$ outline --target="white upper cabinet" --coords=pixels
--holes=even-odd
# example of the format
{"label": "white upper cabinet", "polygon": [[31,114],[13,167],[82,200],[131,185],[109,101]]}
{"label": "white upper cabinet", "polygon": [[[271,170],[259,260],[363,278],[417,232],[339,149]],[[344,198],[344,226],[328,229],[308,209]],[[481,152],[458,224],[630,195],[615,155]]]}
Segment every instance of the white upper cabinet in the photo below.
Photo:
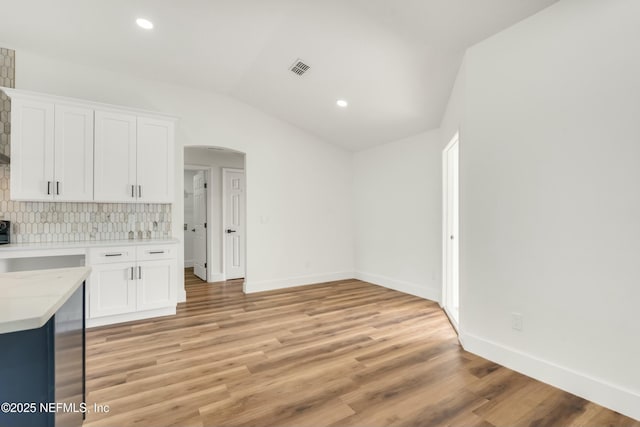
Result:
{"label": "white upper cabinet", "polygon": [[135,203],[170,203],[174,202],[175,156],[175,119],[169,116],[85,101],[6,88],[1,88],[12,100],[11,125],[11,169],[10,196],[11,200],[40,201]]}
{"label": "white upper cabinet", "polygon": [[10,180],[10,197],[14,200],[53,201],[52,187],[54,179],[54,103],[12,97],[11,126],[11,157]]}
{"label": "white upper cabinet", "polygon": [[14,200],[43,201],[93,201],[93,110],[91,109],[28,98],[12,97],[12,129],[11,133],[12,147],[10,197]]}
{"label": "white upper cabinet", "polygon": [[170,121],[139,117],[137,123],[137,194],[139,202],[171,203],[174,198],[174,130],[174,123]]}
{"label": "white upper cabinet", "polygon": [[93,191],[94,169],[93,165],[94,149],[93,140],[94,114],[92,109],[61,104],[55,104],[54,182],[52,190],[55,201],[75,201],[80,202],[93,200]]}
{"label": "white upper cabinet", "polygon": [[136,130],[137,120],[136,115],[102,111],[96,110],[95,115],[95,153],[94,160],[95,178],[94,183],[95,187],[94,200],[100,202],[135,202],[137,198],[136,157]]}
{"label": "white upper cabinet", "polygon": [[173,189],[174,173],[174,121],[140,117],[133,115],[110,112],[96,111],[95,140],[95,200],[102,202],[124,202],[171,203],[174,199]]}

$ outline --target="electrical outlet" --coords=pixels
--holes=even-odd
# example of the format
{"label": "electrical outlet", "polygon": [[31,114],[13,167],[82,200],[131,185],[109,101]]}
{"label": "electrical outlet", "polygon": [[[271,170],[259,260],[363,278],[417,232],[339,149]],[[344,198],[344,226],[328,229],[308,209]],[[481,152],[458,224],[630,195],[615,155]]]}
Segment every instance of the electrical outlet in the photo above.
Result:
{"label": "electrical outlet", "polygon": [[513,329],[519,331],[523,331],[523,315],[519,313],[511,313],[512,330]]}

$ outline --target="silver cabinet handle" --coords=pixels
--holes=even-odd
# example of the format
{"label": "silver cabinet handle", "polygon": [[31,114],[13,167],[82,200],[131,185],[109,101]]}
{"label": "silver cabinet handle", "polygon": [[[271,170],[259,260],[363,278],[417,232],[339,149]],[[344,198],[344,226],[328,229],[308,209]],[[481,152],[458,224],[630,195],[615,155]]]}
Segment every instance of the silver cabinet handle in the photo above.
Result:
{"label": "silver cabinet handle", "polygon": [[138,185],[138,197],[141,198],[142,196],[141,185]]}
{"label": "silver cabinet handle", "polygon": [[130,280],[134,280],[134,267],[130,267]]}
{"label": "silver cabinet handle", "polygon": [[135,196],[135,186],[133,185],[131,185],[131,197],[134,198]]}
{"label": "silver cabinet handle", "polygon": [[108,257],[112,257],[121,256],[124,254],[122,253],[106,253],[105,256]]}
{"label": "silver cabinet handle", "polygon": [[138,279],[142,279],[141,266],[138,266]]}
{"label": "silver cabinet handle", "polygon": [[56,195],[60,195],[60,182],[58,181],[56,181]]}
{"label": "silver cabinet handle", "polygon": [[150,251],[147,253],[152,254],[163,254],[166,252],[163,250],[159,250],[161,251]]}
{"label": "silver cabinet handle", "polygon": [[47,181],[47,195],[50,195],[51,193],[51,181]]}

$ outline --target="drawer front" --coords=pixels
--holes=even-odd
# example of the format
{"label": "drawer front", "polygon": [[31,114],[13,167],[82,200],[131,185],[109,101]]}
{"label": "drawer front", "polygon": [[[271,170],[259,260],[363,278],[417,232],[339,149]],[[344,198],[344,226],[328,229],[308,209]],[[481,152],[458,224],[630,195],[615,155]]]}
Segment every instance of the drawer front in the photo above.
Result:
{"label": "drawer front", "polygon": [[127,262],[135,262],[136,256],[136,248],[132,246],[124,247],[116,247],[94,248],[90,249],[89,254],[89,265],[104,264]]}
{"label": "drawer front", "polygon": [[148,245],[144,246],[137,246],[137,260],[140,261],[158,260],[165,259],[172,259],[176,257],[176,245]]}

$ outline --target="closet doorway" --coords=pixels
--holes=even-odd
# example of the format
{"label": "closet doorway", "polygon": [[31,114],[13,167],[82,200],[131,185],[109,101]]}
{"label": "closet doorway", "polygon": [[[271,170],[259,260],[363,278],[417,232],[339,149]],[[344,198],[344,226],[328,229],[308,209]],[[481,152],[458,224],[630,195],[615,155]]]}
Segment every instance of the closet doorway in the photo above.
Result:
{"label": "closet doorway", "polygon": [[459,136],[457,133],[443,151],[443,307],[457,331],[459,320]]}

